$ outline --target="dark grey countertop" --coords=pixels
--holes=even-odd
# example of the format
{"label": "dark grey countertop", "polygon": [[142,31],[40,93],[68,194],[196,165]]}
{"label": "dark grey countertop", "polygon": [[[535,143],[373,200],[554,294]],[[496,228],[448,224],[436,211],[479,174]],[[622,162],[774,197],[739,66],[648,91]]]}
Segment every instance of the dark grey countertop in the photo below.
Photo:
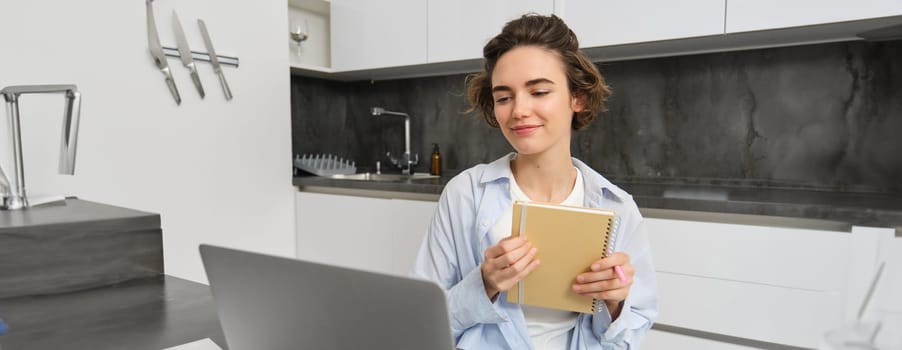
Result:
{"label": "dark grey countertop", "polygon": [[[70,230],[73,225],[95,226],[97,222],[105,222],[109,225],[124,221],[128,222],[135,229],[148,227],[153,228],[160,228],[160,218],[158,214],[151,213],[99,203],[69,197],[65,202],[51,203],[21,210],[0,211],[0,233],[22,233],[24,228],[30,233],[45,234],[48,226],[65,224]],[[141,227],[134,227],[135,223],[142,224]],[[37,230],[33,227],[43,227]]]}
{"label": "dark grey countertop", "polygon": [[161,274],[155,277],[134,280],[116,285],[63,294],[0,299],[0,316],[9,326],[9,333],[0,336],[0,347],[4,350],[21,350],[64,349],[68,350],[143,349],[159,350],[205,338],[210,338],[225,350],[226,345],[219,323],[209,286]]}
{"label": "dark grey countertop", "polygon": [[[706,183],[690,184],[621,182],[613,181],[632,195],[640,208],[769,216],[825,220],[845,223],[850,225],[882,227],[902,227],[902,195],[898,196],[878,193],[824,191],[810,188],[789,188],[721,185]],[[344,180],[312,176],[295,176],[292,183],[301,190],[315,190],[334,189],[339,193],[348,194],[378,192],[385,196],[390,192],[419,195],[412,197],[402,195],[398,198],[436,199],[451,177],[400,182],[384,182]]]}

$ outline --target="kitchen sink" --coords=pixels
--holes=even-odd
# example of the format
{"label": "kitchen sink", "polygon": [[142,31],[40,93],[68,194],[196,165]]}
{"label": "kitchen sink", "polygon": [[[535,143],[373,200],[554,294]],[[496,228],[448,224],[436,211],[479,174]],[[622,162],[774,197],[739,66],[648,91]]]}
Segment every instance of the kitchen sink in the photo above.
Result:
{"label": "kitchen sink", "polygon": [[425,173],[415,173],[411,175],[403,174],[386,174],[364,173],[356,173],[358,174],[336,175],[328,176],[333,179],[367,181],[390,182],[401,182],[410,181],[439,178],[439,176]]}

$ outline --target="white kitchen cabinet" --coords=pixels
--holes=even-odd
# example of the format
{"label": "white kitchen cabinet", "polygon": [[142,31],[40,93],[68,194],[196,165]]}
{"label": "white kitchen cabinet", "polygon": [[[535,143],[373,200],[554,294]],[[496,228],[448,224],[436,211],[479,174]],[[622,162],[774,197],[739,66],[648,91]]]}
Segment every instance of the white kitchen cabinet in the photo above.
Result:
{"label": "white kitchen cabinet", "polygon": [[428,62],[440,62],[482,58],[482,49],[489,39],[498,34],[506,22],[531,12],[546,15],[552,14],[554,7],[554,0],[491,1],[471,0],[454,1],[440,0],[429,0],[428,5]]}
{"label": "white kitchen cabinet", "polygon": [[436,207],[436,202],[374,198],[302,192],[296,192],[295,200],[296,204],[297,258],[346,267],[404,276],[408,275],[413,265],[417,251]]}
{"label": "white kitchen cabinet", "polygon": [[332,69],[336,71],[348,71],[410,65],[426,63],[427,59],[427,2],[420,0],[332,0],[331,5],[331,49]]}
{"label": "white kitchen cabinet", "polygon": [[821,338],[826,331],[839,327],[851,318],[876,267],[873,257],[879,252],[880,236],[892,235],[891,230],[853,227],[851,232],[731,224],[648,218],[646,222],[652,247],[658,282],[659,304],[659,323],[699,331],[807,348],[817,347]]}
{"label": "white kitchen cabinet", "polygon": [[862,0],[858,1],[836,0],[730,0],[726,9],[726,32],[731,33],[793,27],[893,16],[902,15],[902,0]]}
{"label": "white kitchen cabinet", "polygon": [[288,6],[288,15],[289,32],[298,31],[307,34],[307,38],[299,43],[290,38],[286,38],[290,64],[293,67],[307,67],[324,70],[330,68],[329,19],[328,12],[323,13],[314,11],[307,8]]}
{"label": "white kitchen cabinet", "polygon": [[616,45],[724,34],[724,11],[726,4],[724,0],[698,0],[678,1],[656,0],[622,1],[604,0],[560,0],[559,11],[561,16],[579,38],[581,47],[592,47]]}

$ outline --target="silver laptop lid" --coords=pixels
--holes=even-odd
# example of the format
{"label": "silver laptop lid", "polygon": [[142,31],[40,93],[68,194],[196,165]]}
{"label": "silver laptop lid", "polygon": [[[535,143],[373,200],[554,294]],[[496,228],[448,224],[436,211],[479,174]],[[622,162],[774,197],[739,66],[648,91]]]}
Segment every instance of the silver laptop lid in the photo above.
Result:
{"label": "silver laptop lid", "polygon": [[333,349],[395,349],[399,350],[454,349],[444,293],[439,286],[431,282],[356,270],[206,245],[200,245],[200,251],[226,340],[230,350]]}

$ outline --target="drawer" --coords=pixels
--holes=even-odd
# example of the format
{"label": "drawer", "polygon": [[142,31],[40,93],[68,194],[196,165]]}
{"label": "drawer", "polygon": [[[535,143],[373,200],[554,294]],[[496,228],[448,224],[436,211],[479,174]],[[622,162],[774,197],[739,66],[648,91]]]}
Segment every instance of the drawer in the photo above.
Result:
{"label": "drawer", "polygon": [[815,348],[826,331],[837,328],[842,324],[844,296],[836,292],[823,292],[728,280],[690,276],[658,272],[659,323],[689,329],[800,347]]}
{"label": "drawer", "polygon": [[657,271],[728,280],[819,291],[835,291],[845,288],[851,234],[842,232],[787,228],[661,219],[645,219],[653,252],[655,267]]}
{"label": "drawer", "polygon": [[759,348],[738,345],[729,343],[706,339],[656,330],[653,329],[648,331],[641,345],[641,349],[646,350],[752,350]]}

